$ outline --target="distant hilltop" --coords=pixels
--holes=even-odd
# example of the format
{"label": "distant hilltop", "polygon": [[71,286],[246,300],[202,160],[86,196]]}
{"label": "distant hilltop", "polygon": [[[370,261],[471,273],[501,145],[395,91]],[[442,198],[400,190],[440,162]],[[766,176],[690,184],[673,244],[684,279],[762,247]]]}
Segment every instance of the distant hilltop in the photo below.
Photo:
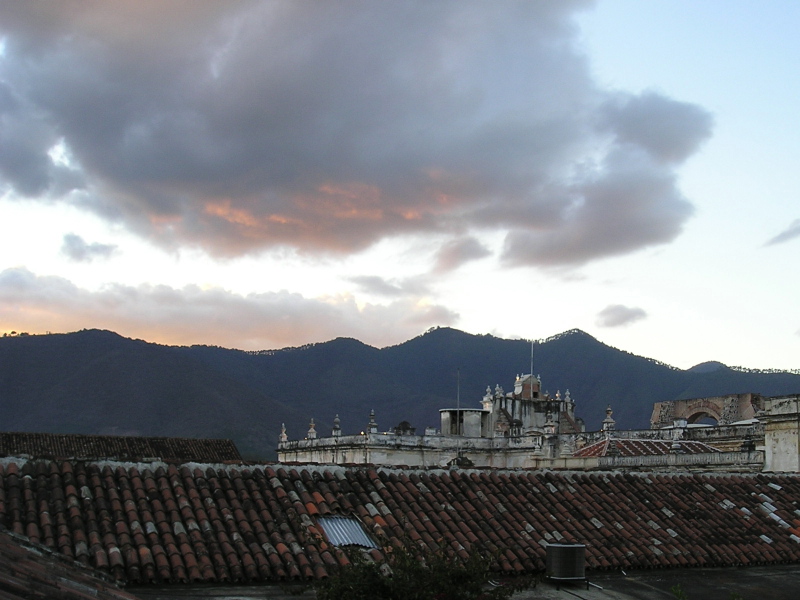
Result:
{"label": "distant hilltop", "polygon": [[[354,433],[366,428],[371,410],[382,429],[390,429],[403,422],[420,429],[439,424],[439,407],[454,405],[459,386],[461,406],[478,408],[487,387],[507,381],[510,375],[530,372],[530,342],[467,333],[443,326],[396,346],[378,349],[346,337],[298,348],[251,352],[208,346],[171,347],[125,338],[109,331],[87,330],[67,334],[17,335],[0,338],[0,400],[4,404],[4,431],[216,438],[232,439],[245,457],[273,459],[282,422],[294,438],[307,430],[310,416],[314,418],[320,431],[329,430],[337,413],[344,433]],[[614,416],[620,428],[646,428],[655,402],[750,392],[771,396],[800,392],[800,374],[780,371],[752,371],[708,361],[686,371],[611,347],[577,329],[535,342],[535,374],[541,378],[542,389],[554,395],[569,389],[589,430],[599,428],[609,403],[614,406]]]}

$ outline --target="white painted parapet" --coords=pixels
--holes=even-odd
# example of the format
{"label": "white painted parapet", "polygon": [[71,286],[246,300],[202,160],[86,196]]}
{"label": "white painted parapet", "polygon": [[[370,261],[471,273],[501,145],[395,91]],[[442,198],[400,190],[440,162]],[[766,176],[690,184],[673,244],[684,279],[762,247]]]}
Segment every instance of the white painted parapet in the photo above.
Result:
{"label": "white painted parapet", "polygon": [[765,414],[759,418],[764,422],[765,438],[765,460],[764,471],[777,472],[800,472],[800,395],[792,395],[767,398],[765,405]]}

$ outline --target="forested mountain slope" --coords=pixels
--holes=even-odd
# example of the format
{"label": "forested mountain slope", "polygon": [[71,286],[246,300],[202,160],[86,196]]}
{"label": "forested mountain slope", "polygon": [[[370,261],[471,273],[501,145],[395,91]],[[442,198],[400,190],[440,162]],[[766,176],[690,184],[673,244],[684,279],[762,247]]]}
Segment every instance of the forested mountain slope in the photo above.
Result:
{"label": "forested mountain slope", "polygon": [[[477,407],[486,387],[499,384],[509,391],[517,374],[530,371],[531,342],[468,334],[451,328],[437,328],[397,346],[377,349],[345,337],[304,347],[252,353],[209,346],[171,347],[128,339],[108,331],[88,330],[73,333],[0,338],[0,401],[3,417],[2,430],[196,437],[232,437],[246,457],[272,458],[280,426],[285,421],[291,440],[303,437],[313,416],[320,434],[327,435],[335,415],[339,413],[345,434],[364,430],[372,408],[383,431],[406,419],[421,432],[426,425],[438,426],[438,409],[456,405],[459,387],[461,405]],[[747,392],[775,395],[800,392],[800,374],[745,372],[712,362],[683,371],[607,346],[582,331],[574,330],[534,344],[534,373],[541,375],[545,391],[570,390],[578,412],[590,429],[597,429],[610,403],[619,428],[646,428],[655,401]]]}

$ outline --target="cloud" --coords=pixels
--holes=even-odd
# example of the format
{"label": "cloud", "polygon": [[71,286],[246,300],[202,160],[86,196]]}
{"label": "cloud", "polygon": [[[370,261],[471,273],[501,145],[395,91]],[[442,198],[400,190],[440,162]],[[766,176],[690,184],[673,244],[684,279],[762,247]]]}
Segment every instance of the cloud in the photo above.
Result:
{"label": "cloud", "polygon": [[64,236],[61,252],[71,260],[78,262],[92,262],[95,258],[106,259],[113,255],[117,250],[117,245],[94,243],[88,244],[78,235],[70,233]]}
{"label": "cloud", "polygon": [[354,276],[348,280],[356,284],[363,291],[372,294],[390,297],[395,297],[404,295],[404,291],[401,285],[392,281],[383,278],[378,276]]}
{"label": "cloud", "polygon": [[618,304],[616,305],[610,305],[606,307],[598,313],[596,322],[599,327],[617,327],[626,326],[643,319],[647,317],[647,313],[643,309],[636,307],[630,307]]}
{"label": "cloud", "polygon": [[[593,79],[581,46],[574,15],[590,4],[582,0],[556,2],[517,2],[498,8],[482,2],[198,2],[85,4],[59,3],[39,11],[34,3],[5,3],[0,6],[0,34],[6,41],[0,66],[0,110],[9,127],[0,149],[0,183],[21,196],[52,198],[55,194],[164,246],[194,246],[218,256],[234,256],[274,248],[291,248],[306,254],[356,253],[387,237],[430,234],[460,237],[466,232],[497,231],[507,234],[505,264],[570,266],[670,242],[693,212],[679,191],[675,169],[711,134],[711,117],[702,108],[651,92],[637,95],[605,91]],[[442,250],[436,268],[447,271],[482,254],[475,242],[466,239]],[[57,161],[50,150],[61,143],[69,161]]]}
{"label": "cloud", "polygon": [[432,326],[455,324],[459,316],[447,308],[415,299],[401,299],[386,305],[370,304],[359,307],[353,297],[307,298],[299,294],[286,292],[240,295],[216,288],[206,290],[193,285],[178,289],[167,286],[139,286],[109,285],[99,291],[86,290],[61,277],[36,275],[25,268],[12,268],[0,272],[0,329],[35,332],[50,331],[70,331],[85,328],[105,328],[128,336],[176,344],[209,343],[229,347],[256,350],[323,341],[340,336],[354,337],[375,346],[395,344],[415,336]]}
{"label": "cloud", "polygon": [[769,246],[783,243],[795,238],[800,237],[800,219],[797,219],[792,222],[788,228],[766,242],[764,246]]}
{"label": "cloud", "polygon": [[18,195],[25,197],[47,197],[51,194],[62,195],[70,191],[84,187],[83,178],[79,171],[53,159],[49,153],[59,142],[57,131],[37,107],[25,99],[21,99],[9,85],[0,78],[0,162],[0,192],[5,188],[13,189]]}
{"label": "cloud", "polygon": [[666,243],[677,237],[686,221],[693,213],[693,207],[681,194],[676,185],[674,174],[658,166],[644,153],[634,148],[619,148],[607,157],[604,169],[596,176],[573,188],[574,199],[569,209],[564,211],[559,226],[546,231],[526,230],[520,229],[507,234],[501,258],[510,265],[539,265],[553,267],[580,265],[602,257],[621,255],[654,245]]}
{"label": "cloud", "polygon": [[471,261],[480,259],[490,255],[492,253],[487,248],[476,239],[472,237],[465,237],[452,240],[444,244],[440,249],[437,255],[434,272],[441,273],[454,270],[466,263]]}
{"label": "cloud", "polygon": [[379,276],[355,276],[348,279],[355,284],[364,292],[369,294],[387,297],[417,297],[426,295],[429,291],[426,278],[424,277],[414,277],[401,280],[393,279],[386,279]]}
{"label": "cloud", "polygon": [[696,105],[672,100],[652,91],[648,91],[636,96],[622,94],[609,100],[601,109],[602,124],[623,144],[632,144],[647,151],[656,161],[668,163],[678,163],[683,161],[696,151],[699,147],[711,134],[713,121],[709,113]]}

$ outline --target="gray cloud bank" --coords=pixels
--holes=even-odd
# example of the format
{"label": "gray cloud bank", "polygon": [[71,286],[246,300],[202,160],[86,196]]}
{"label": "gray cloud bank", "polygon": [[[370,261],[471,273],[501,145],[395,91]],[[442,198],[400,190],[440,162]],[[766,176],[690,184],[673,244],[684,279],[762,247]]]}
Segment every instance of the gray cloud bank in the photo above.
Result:
{"label": "gray cloud bank", "polygon": [[455,325],[458,316],[442,306],[424,304],[412,299],[401,299],[386,305],[357,306],[352,297],[318,299],[287,292],[239,295],[220,289],[202,289],[194,285],[179,289],[166,286],[135,286],[112,285],[96,292],[80,288],[62,277],[38,276],[23,267],[0,271],[0,327],[29,332],[70,331],[86,328],[106,328],[122,334],[174,344],[208,343],[251,350],[266,349],[323,341],[341,336],[353,337],[379,347],[410,338],[435,325]]}
{"label": "gray cloud bank", "polygon": [[[434,233],[452,236],[453,246],[444,248],[435,269],[446,270],[483,256],[483,249],[464,234],[499,229],[507,235],[501,259],[509,265],[571,266],[672,241],[693,211],[677,186],[676,170],[711,134],[712,118],[703,108],[650,92],[635,95],[603,90],[592,80],[587,60],[579,50],[575,13],[590,4],[580,0],[506,3],[499,7],[485,2],[206,2],[177,1],[168,3],[120,2],[1,3],[0,28],[5,50],[0,63],[0,187],[24,197],[61,198],[115,221],[162,245],[192,245],[224,257],[283,246],[307,253],[348,253],[361,250],[388,236]],[[69,160],[55,160],[51,149],[61,144]]]}
{"label": "gray cloud bank", "polygon": [[81,236],[72,233],[64,235],[61,252],[71,260],[78,262],[91,262],[95,259],[105,259],[110,257],[118,250],[116,245],[96,243],[87,243]]}
{"label": "gray cloud bank", "polygon": [[636,307],[630,307],[618,304],[616,305],[610,305],[606,307],[598,313],[596,322],[599,327],[617,327],[626,326],[643,319],[647,317],[647,313],[643,309]]}

